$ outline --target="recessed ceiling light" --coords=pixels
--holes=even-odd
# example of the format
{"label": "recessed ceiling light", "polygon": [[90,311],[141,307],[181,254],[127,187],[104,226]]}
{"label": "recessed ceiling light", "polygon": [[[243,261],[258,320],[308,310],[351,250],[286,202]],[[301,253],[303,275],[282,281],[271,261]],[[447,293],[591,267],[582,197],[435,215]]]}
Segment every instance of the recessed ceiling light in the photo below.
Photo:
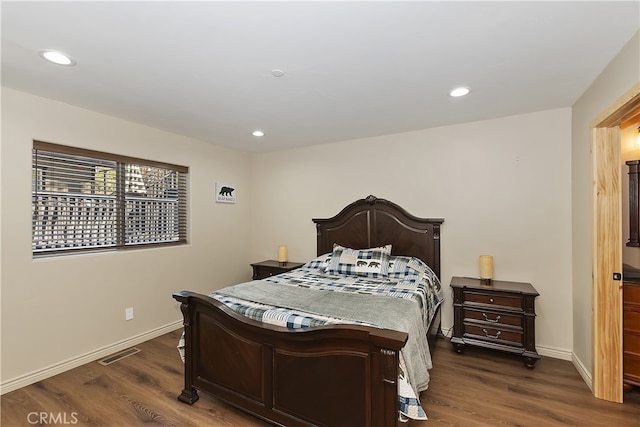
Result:
{"label": "recessed ceiling light", "polygon": [[459,87],[450,91],[450,96],[455,97],[459,97],[467,95],[470,91],[471,90],[467,87]]}
{"label": "recessed ceiling light", "polygon": [[72,66],[76,65],[76,61],[68,55],[64,53],[58,51],[45,49],[39,51],[40,56],[50,62],[54,63],[58,65],[68,66]]}
{"label": "recessed ceiling light", "polygon": [[274,77],[282,77],[284,75],[284,71],[279,69],[273,69],[272,72],[271,72]]}
{"label": "recessed ceiling light", "polygon": [[252,135],[256,137],[260,137],[264,136],[264,132],[260,130],[256,130],[252,132]]}

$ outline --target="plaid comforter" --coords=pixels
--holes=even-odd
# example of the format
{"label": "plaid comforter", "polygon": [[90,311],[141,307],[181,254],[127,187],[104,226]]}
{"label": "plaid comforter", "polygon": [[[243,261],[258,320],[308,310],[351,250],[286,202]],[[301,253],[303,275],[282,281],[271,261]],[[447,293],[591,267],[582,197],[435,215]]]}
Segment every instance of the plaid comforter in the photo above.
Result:
{"label": "plaid comforter", "polygon": [[[393,262],[388,279],[368,278],[353,276],[327,274],[323,270],[329,257],[325,256],[316,259],[295,270],[265,279],[270,282],[282,285],[316,289],[326,291],[372,294],[414,300],[421,309],[426,334],[428,325],[435,314],[436,309],[444,299],[439,280],[431,270],[421,261],[404,257],[392,257]],[[376,327],[377,325],[356,320],[350,320],[293,310],[289,308],[263,304],[213,292],[210,296],[216,299],[243,316],[265,323],[294,329],[305,328],[334,324],[359,324]],[[426,420],[427,416],[420,403],[415,389],[411,385],[406,374],[405,360],[400,352],[400,360],[398,389],[399,399],[399,420],[404,421],[410,419]],[[184,334],[178,346],[184,361]]]}

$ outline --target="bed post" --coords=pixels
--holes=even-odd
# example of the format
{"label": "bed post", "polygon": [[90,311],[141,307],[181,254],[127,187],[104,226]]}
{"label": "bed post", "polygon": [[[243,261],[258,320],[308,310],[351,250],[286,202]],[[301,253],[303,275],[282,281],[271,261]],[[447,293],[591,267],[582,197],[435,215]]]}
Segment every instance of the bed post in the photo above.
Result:
{"label": "bed post", "polygon": [[440,236],[440,226],[444,220],[437,219],[432,222],[433,226],[433,265],[429,265],[435,273],[438,278],[441,278],[441,274],[440,270],[441,264],[441,259]]}
{"label": "bed post", "polygon": [[397,382],[398,378],[398,374],[399,358],[398,351],[389,349],[382,348],[380,352],[383,385],[384,389],[384,412],[383,416],[384,422],[383,426],[393,426],[397,425],[398,415],[398,386]]}
{"label": "bed post", "polygon": [[191,325],[191,307],[189,303],[189,297],[186,292],[173,293],[173,298],[182,303],[180,307],[183,316],[183,322],[185,337],[185,386],[178,398],[180,401],[191,405],[196,402],[199,398],[197,391],[192,382],[193,360],[193,343]]}

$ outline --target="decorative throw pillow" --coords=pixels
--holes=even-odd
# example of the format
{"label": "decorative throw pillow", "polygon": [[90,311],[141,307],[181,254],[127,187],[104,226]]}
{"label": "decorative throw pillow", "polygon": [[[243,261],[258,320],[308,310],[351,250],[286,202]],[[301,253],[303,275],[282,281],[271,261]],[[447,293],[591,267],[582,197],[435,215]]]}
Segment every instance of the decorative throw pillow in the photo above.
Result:
{"label": "decorative throw pillow", "polygon": [[419,259],[414,257],[402,256],[389,256],[389,268],[388,272],[390,276],[401,278],[408,275],[413,275],[417,274],[421,275],[431,270],[429,266]]}
{"label": "decorative throw pillow", "polygon": [[425,262],[418,258],[405,256],[399,255],[401,256],[389,256],[389,278],[394,279],[403,279],[408,276],[414,276],[416,275],[430,278],[432,283],[439,283],[440,280],[436,274]]}
{"label": "decorative throw pillow", "polygon": [[323,272],[326,271],[328,265],[331,259],[332,253],[328,253],[319,256],[309,261],[301,267],[304,268],[317,269]]}
{"label": "decorative throw pillow", "polygon": [[353,275],[377,278],[388,278],[388,262],[391,251],[391,245],[373,248],[363,249],[358,250],[344,247],[336,244],[335,243],[330,261],[327,267],[326,272],[330,274],[336,274]]}

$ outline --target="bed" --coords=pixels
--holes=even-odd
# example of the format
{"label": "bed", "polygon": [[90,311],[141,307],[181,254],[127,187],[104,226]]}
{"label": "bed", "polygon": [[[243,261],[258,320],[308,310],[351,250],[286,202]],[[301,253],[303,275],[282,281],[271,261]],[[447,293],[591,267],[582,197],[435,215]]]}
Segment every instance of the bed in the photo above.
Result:
{"label": "bed", "polygon": [[[243,316],[219,299],[183,290],[172,296],[181,303],[184,329],[185,384],[178,400],[193,405],[198,399],[198,390],[203,391],[273,424],[291,426],[395,426],[399,421],[399,391],[404,365],[411,342],[421,338],[416,335],[380,326],[379,322],[364,321],[358,324],[350,320],[310,328],[296,329],[270,324]],[[440,266],[440,227],[444,220],[440,218],[417,218],[390,201],[370,196],[351,203],[332,218],[313,219],[317,230],[317,259],[304,265],[307,270],[331,261],[325,258],[339,248],[350,250],[391,247],[391,254],[396,260],[411,256],[428,265],[439,288]],[[423,330],[428,336],[427,353],[440,331],[440,301],[433,308],[428,324]],[[275,287],[281,281],[301,278],[293,271],[284,278],[275,277],[262,281],[254,281],[221,290],[250,288],[255,290],[257,284]],[[284,285],[279,287],[298,294],[301,287]],[[348,298],[363,298],[361,291],[348,293]],[[375,278],[372,282],[387,280],[382,276]],[[234,298],[233,292],[227,291],[225,297]],[[375,305],[365,303],[372,312]],[[333,297],[339,292],[324,292]],[[347,294],[343,292],[339,294],[341,301]]]}

